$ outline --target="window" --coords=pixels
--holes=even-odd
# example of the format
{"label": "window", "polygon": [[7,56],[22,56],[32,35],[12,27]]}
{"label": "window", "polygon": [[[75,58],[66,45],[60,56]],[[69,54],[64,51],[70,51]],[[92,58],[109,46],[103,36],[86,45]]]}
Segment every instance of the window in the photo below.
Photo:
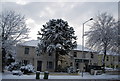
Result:
{"label": "window", "polygon": [[77,57],[77,52],[72,53],[74,54],[74,57]]}
{"label": "window", "polygon": [[79,63],[76,63],[76,69],[79,69]]}
{"label": "window", "polygon": [[117,68],[120,66],[116,65],[116,69]]}
{"label": "window", "polygon": [[92,52],[91,54],[91,58],[94,58],[94,56]]}
{"label": "window", "polygon": [[41,55],[37,53],[37,56],[39,56]]}
{"label": "window", "polygon": [[114,68],[114,66],[111,62],[111,68]]}
{"label": "window", "polygon": [[25,54],[29,54],[29,48],[26,47],[24,53]]}
{"label": "window", "polygon": [[53,67],[53,62],[49,61],[47,61],[47,67],[48,69],[52,69]]}
{"label": "window", "polygon": [[70,65],[71,66],[74,64],[71,62]]}
{"label": "window", "polygon": [[113,61],[115,61],[115,57],[113,55]]}
{"label": "window", "polygon": [[109,58],[108,55],[106,60],[109,61]]}
{"label": "window", "polygon": [[52,53],[49,53],[49,56],[52,56]]}
{"label": "window", "polygon": [[36,52],[37,56],[41,56],[42,53],[37,52],[37,54]]}
{"label": "window", "polygon": [[40,56],[40,53],[38,48],[34,48],[36,49],[35,52],[36,50],[36,55],[39,56]]}
{"label": "window", "polygon": [[29,60],[24,60],[23,59],[22,64],[26,65],[29,64]]}

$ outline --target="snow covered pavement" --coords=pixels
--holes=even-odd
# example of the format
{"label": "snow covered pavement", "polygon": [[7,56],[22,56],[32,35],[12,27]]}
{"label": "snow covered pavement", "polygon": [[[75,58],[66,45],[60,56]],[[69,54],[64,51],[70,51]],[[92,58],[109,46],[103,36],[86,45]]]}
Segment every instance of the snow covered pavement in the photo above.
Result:
{"label": "snow covered pavement", "polygon": [[[80,75],[49,75],[49,79],[119,79],[120,76],[116,75],[109,75],[105,74],[99,75],[91,75],[87,73],[86,74],[85,72],[83,77]],[[33,75],[20,75],[22,76],[17,75],[7,74],[2,74],[2,79],[35,79],[35,74]],[[43,76],[45,75],[40,75],[40,79],[43,79]]]}

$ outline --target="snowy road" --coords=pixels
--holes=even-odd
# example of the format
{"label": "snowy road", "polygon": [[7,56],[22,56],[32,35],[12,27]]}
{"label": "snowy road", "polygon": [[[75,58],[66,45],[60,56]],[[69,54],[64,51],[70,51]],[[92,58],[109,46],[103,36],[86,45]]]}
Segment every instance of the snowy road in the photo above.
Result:
{"label": "snowy road", "polygon": [[[104,74],[100,75],[94,75],[84,74],[83,78],[81,75],[51,75],[50,74],[49,79],[119,79],[120,76],[116,75],[108,75]],[[35,75],[20,75],[22,76],[17,75],[7,74],[3,74],[2,77],[2,79],[35,79]],[[43,79],[43,76],[45,75],[40,75],[40,79]]]}

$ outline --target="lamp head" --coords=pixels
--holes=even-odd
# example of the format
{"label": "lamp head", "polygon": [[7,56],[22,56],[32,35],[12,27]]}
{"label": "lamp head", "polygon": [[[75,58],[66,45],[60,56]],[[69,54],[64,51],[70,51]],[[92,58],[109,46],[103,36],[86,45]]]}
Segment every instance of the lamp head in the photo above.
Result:
{"label": "lamp head", "polygon": [[93,18],[90,18],[90,20],[93,20]]}

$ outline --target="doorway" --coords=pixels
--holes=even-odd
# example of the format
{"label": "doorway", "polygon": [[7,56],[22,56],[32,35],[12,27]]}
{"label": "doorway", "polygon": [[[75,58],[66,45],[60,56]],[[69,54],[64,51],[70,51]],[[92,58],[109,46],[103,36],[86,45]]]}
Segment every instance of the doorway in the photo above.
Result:
{"label": "doorway", "polygon": [[42,61],[37,61],[37,71],[41,71],[42,67]]}

